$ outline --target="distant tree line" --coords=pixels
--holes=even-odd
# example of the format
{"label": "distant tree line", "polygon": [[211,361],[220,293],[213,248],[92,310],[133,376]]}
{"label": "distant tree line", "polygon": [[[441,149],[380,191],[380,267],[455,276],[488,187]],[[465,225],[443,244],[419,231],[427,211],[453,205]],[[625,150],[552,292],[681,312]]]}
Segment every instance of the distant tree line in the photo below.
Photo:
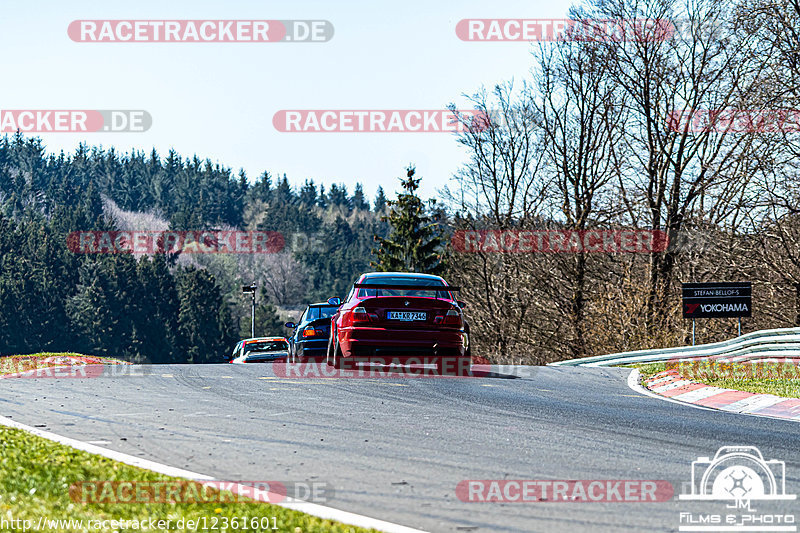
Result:
{"label": "distant tree line", "polygon": [[[371,206],[359,184],[349,193],[345,185],[332,185],[327,191],[310,180],[296,191],[285,176],[275,179],[267,172],[249,184],[246,175],[196,157],[185,159],[172,150],[164,158],[155,152],[122,154],[82,145],[72,154],[47,154],[40,139],[16,135],[0,139],[0,354],[69,350],[157,363],[219,361],[250,328],[249,306],[239,294],[241,284],[257,281],[261,287],[256,318],[256,334],[285,334],[277,307],[298,307],[308,302],[342,294],[358,273],[368,268],[374,235],[385,233],[386,224],[379,219],[387,201],[382,189]],[[288,237],[285,251],[271,255],[195,257],[157,254],[138,258],[125,254],[76,254],[67,249],[67,235],[73,231],[128,229],[146,229],[152,220],[172,229],[196,230],[226,228],[280,231]]]}

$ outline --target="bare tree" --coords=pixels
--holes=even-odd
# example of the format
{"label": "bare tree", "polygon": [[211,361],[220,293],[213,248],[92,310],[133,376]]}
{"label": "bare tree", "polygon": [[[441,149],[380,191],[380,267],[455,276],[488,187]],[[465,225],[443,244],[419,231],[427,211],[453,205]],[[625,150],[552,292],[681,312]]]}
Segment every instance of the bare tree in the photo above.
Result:
{"label": "bare tree", "polygon": [[[461,114],[451,104],[451,109],[464,125],[464,131],[456,139],[467,150],[469,162],[460,169],[454,179],[455,190],[446,189],[442,192],[453,210],[466,216],[456,216],[456,230],[506,229],[519,226],[520,222],[536,217],[544,201],[546,192],[539,173],[543,159],[540,128],[527,84],[516,92],[513,83],[497,85],[491,93],[483,90],[467,98],[480,115]],[[475,303],[467,309],[472,323],[472,338],[485,354],[508,358],[517,353],[530,353],[534,347],[530,342],[531,336],[525,329],[528,315],[537,297],[531,291],[541,284],[529,277],[535,274],[521,257],[479,252],[449,257],[447,261],[452,267],[449,277],[462,286],[466,298]]]}
{"label": "bare tree", "polygon": [[[741,193],[747,185],[744,161],[751,156],[750,134],[734,135],[714,121],[715,111],[741,108],[746,103],[749,89],[759,81],[759,72],[748,43],[735,23],[731,5],[713,0],[599,0],[593,3],[599,18],[630,20],[641,19],[682,22],[674,34],[659,32],[658,25],[652,33],[608,45],[612,64],[612,77],[624,96],[626,117],[624,142],[627,167],[620,177],[620,189],[629,219],[635,226],[664,230],[670,239],[676,239],[694,211],[704,214],[718,208],[718,204]],[[646,322],[652,329],[657,326],[669,301],[679,250],[672,248],[666,252],[650,254]],[[692,125],[702,110],[711,110],[711,123],[697,131]]]}
{"label": "bare tree", "polygon": [[456,138],[468,151],[469,163],[460,169],[455,179],[457,186],[455,191],[447,193],[461,210],[488,216],[495,227],[508,227],[514,220],[529,218],[536,214],[544,198],[538,171],[542,163],[541,138],[539,131],[539,119],[530,99],[530,89],[525,83],[519,92],[515,92],[513,82],[496,86],[490,95],[484,89],[468,98],[479,115],[463,115],[451,104],[450,108],[462,123],[465,131]]}
{"label": "bare tree", "polygon": [[[538,48],[532,81],[515,94],[508,85],[474,95],[471,101],[494,119],[481,127],[479,122],[458,137],[471,158],[455,176],[456,186],[449,194],[456,229],[580,229],[623,226],[664,231],[671,242],[667,250],[643,254],[517,254],[480,251],[451,258],[451,277],[464,288],[473,322],[473,339],[485,354],[498,360],[537,363],[585,354],[687,343],[688,330],[680,311],[677,285],[682,281],[752,279],[758,312],[748,322],[757,328],[800,323],[800,171],[796,115],[783,131],[758,131],[767,115],[741,130],[742,121],[726,120],[761,110],[794,110],[800,107],[798,75],[800,4],[797,0],[740,0],[729,4],[708,0],[591,0],[584,10],[570,13],[591,27],[593,20],[662,21],[618,41],[560,41]],[[709,321],[699,324],[698,332],[709,340],[734,334],[735,322]]]}
{"label": "bare tree", "polygon": [[292,256],[290,251],[273,254],[243,256],[239,258],[239,269],[243,280],[252,279],[265,288],[272,304],[283,306],[295,304],[301,301],[305,293],[308,280],[308,270]]}
{"label": "bare tree", "polygon": [[[615,216],[611,186],[620,174],[618,147],[622,140],[624,121],[622,100],[611,80],[608,49],[596,43],[566,40],[551,46],[540,46],[534,74],[537,85],[532,104],[539,116],[544,139],[544,169],[549,177],[547,210],[550,218],[562,228],[580,232],[608,222]],[[554,273],[559,279],[559,285],[569,288],[569,300],[565,310],[572,328],[567,343],[573,358],[587,353],[586,326],[587,286],[589,279],[587,251],[581,248],[577,252],[556,258]],[[577,11],[572,11],[573,19],[587,18]]]}

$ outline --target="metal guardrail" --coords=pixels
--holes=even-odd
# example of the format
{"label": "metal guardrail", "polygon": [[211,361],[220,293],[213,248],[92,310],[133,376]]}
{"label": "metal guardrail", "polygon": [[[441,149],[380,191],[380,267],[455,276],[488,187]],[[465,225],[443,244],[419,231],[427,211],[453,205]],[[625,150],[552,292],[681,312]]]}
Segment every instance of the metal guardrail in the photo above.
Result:
{"label": "metal guardrail", "polygon": [[690,359],[701,357],[720,357],[726,360],[747,361],[764,358],[800,358],[800,328],[783,328],[757,331],[724,341],[701,345],[624,352],[556,362],[549,366],[611,366],[624,364],[654,362],[671,360]]}

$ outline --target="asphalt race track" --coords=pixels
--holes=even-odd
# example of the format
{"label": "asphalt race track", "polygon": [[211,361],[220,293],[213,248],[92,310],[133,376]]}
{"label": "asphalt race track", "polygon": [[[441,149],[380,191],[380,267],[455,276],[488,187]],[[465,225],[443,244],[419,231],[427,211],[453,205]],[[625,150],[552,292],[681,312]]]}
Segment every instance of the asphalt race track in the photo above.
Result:
{"label": "asphalt race track", "polygon": [[[144,375],[74,379],[7,379],[0,381],[0,415],[82,441],[104,441],[104,447],[227,480],[269,480],[322,481],[333,487],[334,495],[324,505],[428,531],[678,531],[680,511],[697,513],[724,512],[724,503],[678,501],[677,495],[690,484],[692,462],[700,456],[713,456],[721,445],[751,445],[759,447],[765,458],[786,462],[786,493],[800,493],[800,423],[702,410],[643,396],[627,387],[628,370],[619,368],[535,367],[517,368],[526,377],[351,379],[286,379],[273,376],[271,365],[218,365],[142,366]],[[544,501],[527,503],[471,503],[458,500],[455,490],[459,481],[472,479],[587,480],[667,480],[675,486],[676,497],[661,503],[573,503]],[[796,513],[799,501],[771,501],[752,506],[760,512]]]}

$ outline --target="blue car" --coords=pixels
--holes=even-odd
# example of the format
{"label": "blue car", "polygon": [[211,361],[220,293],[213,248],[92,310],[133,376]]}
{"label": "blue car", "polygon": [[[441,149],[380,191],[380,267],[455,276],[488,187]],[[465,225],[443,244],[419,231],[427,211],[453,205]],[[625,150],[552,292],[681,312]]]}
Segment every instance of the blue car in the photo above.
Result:
{"label": "blue car", "polygon": [[321,359],[326,357],[332,316],[337,312],[339,306],[334,306],[326,302],[321,303],[314,303],[307,306],[298,323],[290,322],[285,323],[285,327],[293,330],[292,334],[287,337],[290,360],[296,362],[302,361],[308,358],[317,358]]}

